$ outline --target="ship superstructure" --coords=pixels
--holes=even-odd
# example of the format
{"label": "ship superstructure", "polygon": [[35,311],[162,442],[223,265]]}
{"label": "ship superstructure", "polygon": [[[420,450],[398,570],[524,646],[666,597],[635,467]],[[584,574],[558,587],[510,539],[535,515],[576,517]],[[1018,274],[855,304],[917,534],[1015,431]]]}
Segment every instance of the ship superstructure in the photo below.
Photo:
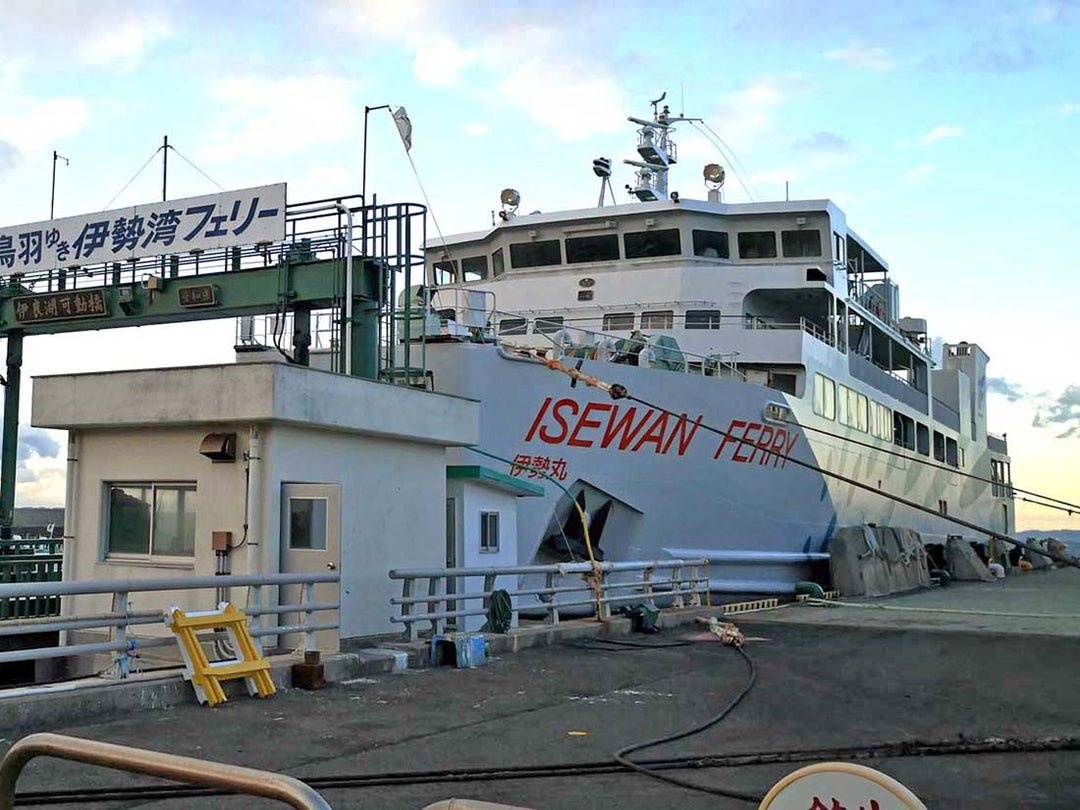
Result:
{"label": "ship superstructure", "polygon": [[[962,514],[995,530],[1010,532],[1013,524],[1007,445],[986,428],[986,354],[974,343],[945,344],[940,365],[933,361],[925,319],[901,316],[899,289],[884,258],[848,225],[844,212],[829,199],[727,204],[722,197],[723,170],[714,163],[705,168],[708,200],[690,200],[668,192],[667,173],[676,156],[671,112],[655,108],[652,120],[638,119],[638,154],[632,203],[553,213],[519,214],[520,194],[506,189],[498,221],[489,230],[446,237],[427,245],[427,286],[411,291],[416,311],[428,313],[411,334],[424,333],[434,388],[484,400],[487,448],[548,469],[555,462],[591,504],[623,504],[623,529],[636,539],[621,542],[636,553],[701,553],[721,562],[738,560],[758,570],[725,579],[733,589],[774,588],[795,574],[782,566],[812,561],[827,549],[828,537],[839,526],[869,523],[915,528],[931,543],[959,533],[955,526],[835,481],[818,479],[804,494],[806,474],[787,468],[766,450],[804,453],[819,464],[950,514]],[[530,367],[527,385],[504,349],[508,346],[533,346],[588,362],[592,373],[618,380],[687,415],[687,423],[656,426],[616,406],[567,400],[563,381]],[[518,533],[523,561],[545,549],[557,553],[568,504],[545,503],[524,511]],[[700,465],[685,438],[705,444],[692,427],[698,418],[765,449],[755,458],[738,441],[700,449]],[[617,480],[637,477],[642,492],[666,491],[653,516]],[[603,184],[611,163],[600,158],[593,167]],[[743,465],[755,468],[748,488]]]}

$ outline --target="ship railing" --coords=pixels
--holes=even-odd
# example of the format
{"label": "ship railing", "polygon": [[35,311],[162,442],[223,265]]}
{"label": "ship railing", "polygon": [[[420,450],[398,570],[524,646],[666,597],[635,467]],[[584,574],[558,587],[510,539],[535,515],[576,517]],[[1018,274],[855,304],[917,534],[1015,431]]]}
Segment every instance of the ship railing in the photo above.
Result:
{"label": "ship railing", "polygon": [[751,315],[745,315],[743,319],[744,328],[752,330],[799,330],[813,337],[817,340],[827,345],[835,347],[836,343],[832,336],[813,321],[801,316],[798,321],[783,321]]}
{"label": "ship railing", "polygon": [[[64,600],[62,615],[0,621],[0,638],[11,639],[0,654],[0,669],[7,663],[107,654],[112,656],[111,674],[123,678],[128,675],[137,650],[177,645],[173,635],[158,634],[137,637],[130,632],[133,628],[164,624],[167,611],[162,608],[133,610],[130,594],[170,591],[170,599],[179,591],[199,592],[191,602],[203,602],[202,606],[189,604],[190,609],[213,609],[222,601],[228,601],[229,589],[243,587],[248,589],[245,612],[249,618],[250,632],[261,650],[261,638],[301,633],[303,650],[315,650],[315,632],[339,629],[337,614],[317,620],[313,614],[339,610],[339,602],[317,602],[314,587],[318,583],[338,583],[340,576],[335,572],[226,575],[126,580],[73,581],[0,584],[0,605],[32,600]],[[74,609],[73,596],[111,595],[111,608],[108,612],[80,613]],[[59,633],[59,645],[9,649],[19,645],[18,636],[31,636],[43,633]],[[298,603],[280,603],[280,586],[301,585]],[[294,623],[285,625],[268,623],[273,616],[295,616]],[[103,636],[105,640],[82,641],[72,634],[80,634],[83,639]]]}
{"label": "ship railing", "polygon": [[[495,592],[504,590],[511,600],[511,624],[516,625],[523,609],[544,614],[544,623],[558,625],[563,611],[572,610],[577,614],[590,609],[596,621],[610,618],[612,606],[660,601],[675,608],[696,607],[709,604],[708,560],[702,558],[659,560],[514,566],[396,569],[390,571],[389,578],[402,581],[402,595],[391,599],[391,622],[404,625],[404,638],[415,641],[423,628],[432,634],[444,633],[450,624],[461,630],[464,618],[489,616]],[[483,582],[477,587],[469,588],[469,580]]]}

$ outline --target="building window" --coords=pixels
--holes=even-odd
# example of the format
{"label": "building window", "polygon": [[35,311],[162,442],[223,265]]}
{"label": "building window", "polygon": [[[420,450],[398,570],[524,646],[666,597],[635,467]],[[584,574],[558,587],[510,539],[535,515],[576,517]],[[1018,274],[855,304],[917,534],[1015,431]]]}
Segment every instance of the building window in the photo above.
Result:
{"label": "building window", "polygon": [[687,310],[685,317],[685,329],[719,329],[721,324],[720,310]]}
{"label": "building window", "polygon": [[613,234],[609,234],[566,239],[565,247],[567,264],[572,264],[601,261],[614,261],[620,258],[618,237]]}
{"label": "building window", "polygon": [[677,255],[681,253],[681,243],[678,229],[665,229],[626,233],[624,237],[625,254],[627,259]]}
{"label": "building window", "polygon": [[297,497],[289,499],[289,549],[322,550],[327,549],[327,500],[323,498],[306,498]]}
{"label": "building window", "polygon": [[546,317],[535,319],[534,333],[539,334],[550,334],[558,331],[562,328],[564,321],[563,316],[548,316]]}
{"label": "building window", "polygon": [[463,282],[474,282],[486,280],[487,276],[487,256],[475,256],[464,258],[461,263]]}
{"label": "building window", "polygon": [[786,230],[781,232],[783,255],[788,258],[807,257],[820,257],[822,251],[820,230]]}
{"label": "building window", "polygon": [[815,414],[831,420],[836,419],[836,397],[835,384],[833,380],[819,373],[814,374],[814,402],[813,407]]}
{"label": "building window", "polygon": [[108,494],[108,521],[106,529],[106,550],[108,555],[133,555],[152,560],[159,558],[190,558],[194,557],[196,488],[195,484],[115,483],[106,485]]}
{"label": "building window", "polygon": [[603,316],[603,324],[602,328],[604,332],[621,331],[628,331],[633,330],[635,317],[634,313],[610,313]]}
{"label": "building window", "polygon": [[561,246],[559,240],[547,240],[543,241],[511,244],[510,248],[511,265],[515,268],[523,268],[554,265],[562,264]]}
{"label": "building window", "polygon": [[776,235],[774,231],[764,231],[762,232],[744,232],[738,234],[738,240],[739,258],[744,259],[752,259],[775,258],[777,254]]}
{"label": "building window", "polygon": [[650,311],[642,312],[641,319],[641,328],[644,330],[669,329],[673,328],[674,310],[667,310],[665,311]]}
{"label": "building window", "polygon": [[728,259],[730,256],[729,235],[725,232],[698,230],[694,229],[692,233],[694,255],[703,257]]}
{"label": "building window", "polygon": [[499,551],[499,512],[480,512],[480,552],[494,553]]}
{"label": "building window", "polygon": [[522,335],[527,334],[527,320],[523,318],[503,318],[499,323],[499,335]]}
{"label": "building window", "polygon": [[499,248],[492,253],[492,259],[493,277],[497,278],[505,272],[505,262],[503,249]]}

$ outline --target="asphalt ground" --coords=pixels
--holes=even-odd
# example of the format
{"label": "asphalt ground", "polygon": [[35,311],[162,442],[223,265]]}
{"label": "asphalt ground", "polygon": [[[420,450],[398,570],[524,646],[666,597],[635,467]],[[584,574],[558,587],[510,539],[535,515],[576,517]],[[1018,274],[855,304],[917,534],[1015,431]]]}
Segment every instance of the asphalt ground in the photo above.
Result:
{"label": "asphalt ground", "polygon": [[[743,687],[748,671],[738,654],[713,642],[671,649],[598,651],[566,646],[532,649],[497,659],[478,670],[431,669],[378,677],[315,692],[289,691],[265,701],[238,699],[216,709],[192,706],[134,713],[108,721],[51,729],[58,732],[309,777],[405,770],[556,763],[602,759],[629,743],[684,729],[714,714]],[[1080,670],[1080,645],[1074,637],[930,631],[914,627],[866,628],[772,623],[761,613],[744,628],[759,640],[746,645],[758,669],[758,685],[726,721],[702,734],[651,752],[647,755],[697,755],[971,737],[1033,737],[1077,735],[1080,701],[1074,675]],[[908,784],[930,808],[1065,808],[1080,805],[1080,752],[878,759],[866,762]],[[324,791],[333,808],[418,808],[448,797],[467,797],[537,808],[746,808],[754,805],[669,786],[636,773],[592,776]],[[161,783],[62,761],[35,760],[18,783],[21,791]],[[798,765],[770,765],[677,772],[688,779],[760,793]],[[262,807],[266,802],[240,797],[189,799],[85,805],[92,807]]]}

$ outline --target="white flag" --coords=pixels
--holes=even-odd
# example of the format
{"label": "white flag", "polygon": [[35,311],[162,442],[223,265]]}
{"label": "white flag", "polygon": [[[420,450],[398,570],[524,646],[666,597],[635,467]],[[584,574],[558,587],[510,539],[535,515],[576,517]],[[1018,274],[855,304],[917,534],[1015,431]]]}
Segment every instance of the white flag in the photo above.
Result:
{"label": "white flag", "polygon": [[404,107],[400,107],[392,114],[402,141],[407,152],[411,151],[412,141],[412,125],[410,120]]}

